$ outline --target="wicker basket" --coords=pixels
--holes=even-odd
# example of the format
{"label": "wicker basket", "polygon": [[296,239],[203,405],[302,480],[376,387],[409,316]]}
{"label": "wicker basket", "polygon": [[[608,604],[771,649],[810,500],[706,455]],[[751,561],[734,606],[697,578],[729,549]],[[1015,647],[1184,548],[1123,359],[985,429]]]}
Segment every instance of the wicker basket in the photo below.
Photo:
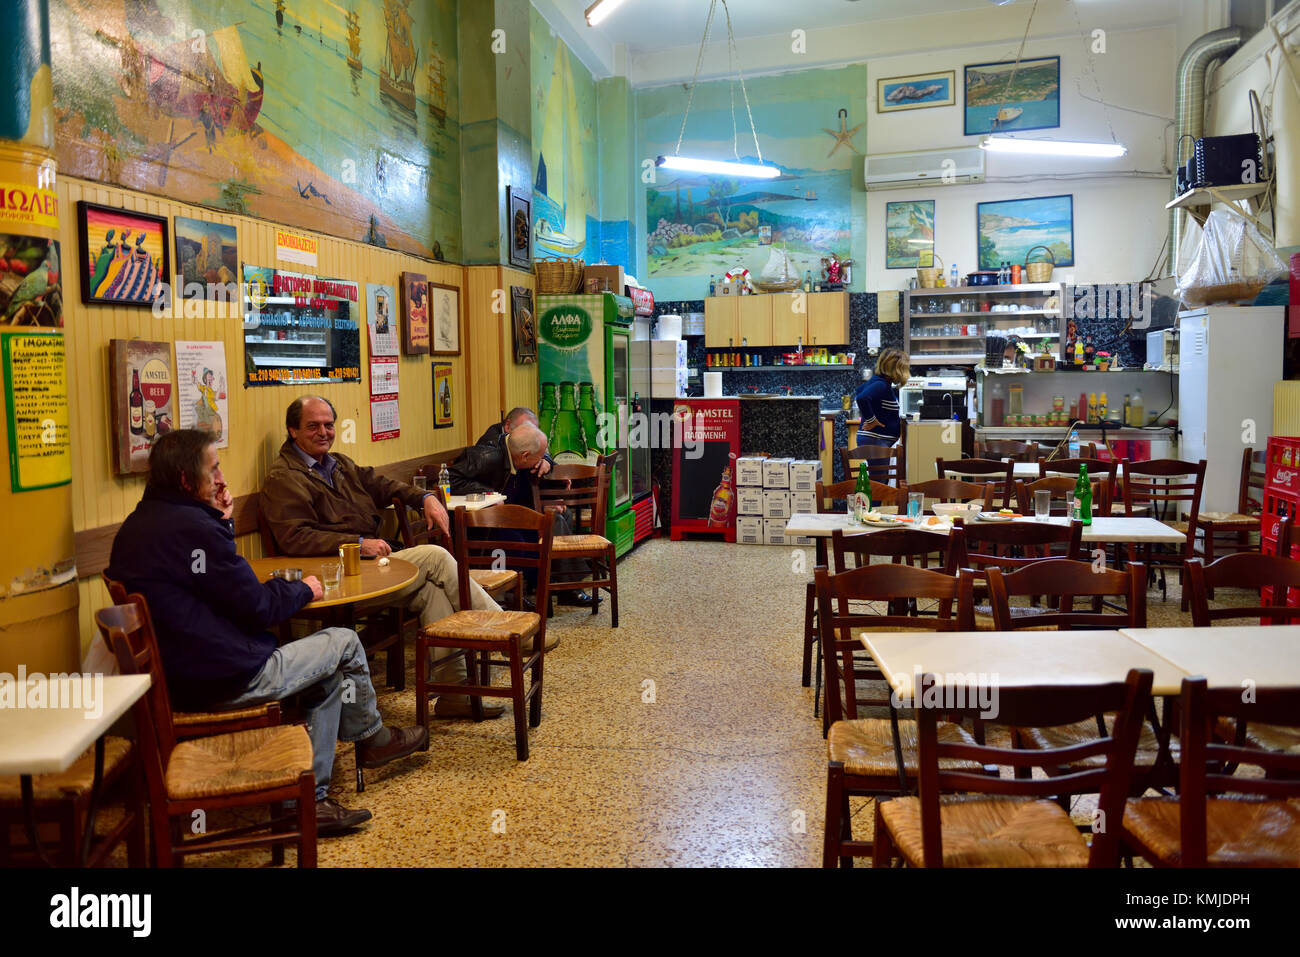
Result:
{"label": "wicker basket", "polygon": [[[1026,282],[1036,284],[1050,282],[1055,265],[1054,256],[1049,248],[1043,245],[1039,245],[1027,250],[1024,266]],[[1029,258],[1035,250],[1041,250],[1047,253],[1051,261],[1030,263]]]}
{"label": "wicker basket", "polygon": [[939,276],[943,274],[944,268],[942,259],[936,253],[932,253],[933,261],[938,263],[938,266],[926,267],[917,267],[918,287],[928,289],[937,287]]}
{"label": "wicker basket", "polygon": [[585,267],[585,261],[581,259],[543,258],[534,260],[534,272],[537,278],[538,295],[563,295],[581,291]]}

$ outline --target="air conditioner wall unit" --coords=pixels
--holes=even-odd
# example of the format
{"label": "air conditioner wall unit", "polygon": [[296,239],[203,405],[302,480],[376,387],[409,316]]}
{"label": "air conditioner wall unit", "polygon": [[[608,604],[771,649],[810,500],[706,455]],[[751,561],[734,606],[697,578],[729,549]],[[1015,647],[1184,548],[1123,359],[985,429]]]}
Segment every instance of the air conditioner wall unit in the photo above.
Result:
{"label": "air conditioner wall unit", "polygon": [[925,185],[957,185],[983,182],[985,177],[985,151],[972,145],[953,148],[866,156],[864,180],[866,190],[900,189]]}

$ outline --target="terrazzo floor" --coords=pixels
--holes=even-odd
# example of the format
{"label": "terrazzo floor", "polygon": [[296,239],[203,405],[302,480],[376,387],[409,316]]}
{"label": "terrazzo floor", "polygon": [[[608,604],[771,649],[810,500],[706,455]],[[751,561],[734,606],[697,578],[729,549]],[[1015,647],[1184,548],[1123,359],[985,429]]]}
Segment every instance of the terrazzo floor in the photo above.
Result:
{"label": "terrazzo floor", "polygon": [[[531,759],[516,761],[510,714],[488,722],[435,721],[429,750],[368,774],[365,794],[354,793],[352,747],[339,747],[331,796],[348,806],[368,806],[375,818],[353,834],[319,841],[320,867],[660,866],[820,866],[826,755],[820,720],[812,716],[812,690],[799,687],[799,655],[805,582],[811,577],[812,550],[652,540],[620,562],[620,628],[611,630],[606,606],[596,617],[583,609],[562,608],[549,626],[562,640],[547,656],[542,724],[531,732]],[[407,724],[414,721],[413,674],[403,694],[380,688],[380,709],[388,723]],[[1168,601],[1149,593],[1149,625],[1191,624],[1179,611],[1176,585],[1171,580]],[[265,852],[199,856],[190,866],[262,866],[270,857]],[[854,802],[855,833],[870,831],[870,802]]]}

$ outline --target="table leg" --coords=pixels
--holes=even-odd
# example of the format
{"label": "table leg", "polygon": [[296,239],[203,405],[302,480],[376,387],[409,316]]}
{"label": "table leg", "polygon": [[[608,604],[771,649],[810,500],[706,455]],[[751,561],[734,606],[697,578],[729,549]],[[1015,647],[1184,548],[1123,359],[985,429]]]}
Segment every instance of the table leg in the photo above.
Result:
{"label": "table leg", "polygon": [[50,861],[40,843],[35,819],[34,800],[32,781],[32,775],[24,774],[19,777],[26,835],[35,852],[38,859],[44,866],[53,868],[54,864]]}
{"label": "table leg", "polygon": [[97,740],[95,746],[95,760],[92,787],[84,825],[80,856],[80,866],[85,867],[88,859],[94,832],[94,822],[102,784],[105,747],[105,737],[101,735]]}

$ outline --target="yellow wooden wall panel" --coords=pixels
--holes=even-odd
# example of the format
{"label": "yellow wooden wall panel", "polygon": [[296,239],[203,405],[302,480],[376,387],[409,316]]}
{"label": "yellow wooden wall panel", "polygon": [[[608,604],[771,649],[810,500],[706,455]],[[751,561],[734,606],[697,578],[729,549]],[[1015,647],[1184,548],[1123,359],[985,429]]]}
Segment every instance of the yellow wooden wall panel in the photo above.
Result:
{"label": "yellow wooden wall panel", "polygon": [[500,352],[503,369],[503,393],[501,405],[506,410],[519,406],[525,406],[536,410],[539,396],[538,369],[537,363],[515,364],[513,348],[513,320],[510,304],[510,288],[517,286],[534,291],[534,305],[536,304],[535,279],[532,274],[512,269],[503,269],[501,282],[506,294],[506,308],[500,324],[502,345]]}
{"label": "yellow wooden wall panel", "polygon": [[[226,352],[230,447],[222,451],[222,469],[235,496],[256,491],[285,439],[284,413],[301,391],[291,386],[244,387],[241,306],[207,302],[187,316],[180,302],[178,315],[153,316],[150,309],[82,305],[78,270],[66,264],[78,262],[76,203],[81,200],[165,216],[169,218],[169,271],[176,273],[173,217],[178,215],[237,226],[240,265],[274,266],[359,283],[358,320],[365,323],[366,283],[386,283],[400,294],[402,272],[422,272],[432,281],[460,288],[462,312],[462,355],[399,358],[399,409],[402,433],[396,440],[370,441],[368,344],[362,349],[362,383],[330,383],[317,387],[336,407],[340,424],[350,418],[355,428],[354,442],[344,443],[342,430],[335,448],[367,466],[402,460],[469,443],[494,420],[503,395],[500,361],[501,335],[491,317],[490,289],[499,286],[500,270],[486,267],[477,299],[467,280],[470,269],[318,234],[319,264],[316,270],[275,260],[275,224],[67,177],[58,184],[64,269],[65,331],[67,335],[73,470],[73,524],[78,531],[121,522],[137,504],[144,488],[144,476],[116,476],[113,469],[108,354],[111,339],[222,340]],[[431,360],[451,362],[457,404],[452,428],[434,430]],[[95,634],[93,611],[107,602],[107,593],[98,577],[80,582],[82,646]],[[481,371],[485,393],[477,399],[487,419],[476,431],[471,412]],[[258,536],[248,534],[236,542],[241,555],[260,555]]]}

